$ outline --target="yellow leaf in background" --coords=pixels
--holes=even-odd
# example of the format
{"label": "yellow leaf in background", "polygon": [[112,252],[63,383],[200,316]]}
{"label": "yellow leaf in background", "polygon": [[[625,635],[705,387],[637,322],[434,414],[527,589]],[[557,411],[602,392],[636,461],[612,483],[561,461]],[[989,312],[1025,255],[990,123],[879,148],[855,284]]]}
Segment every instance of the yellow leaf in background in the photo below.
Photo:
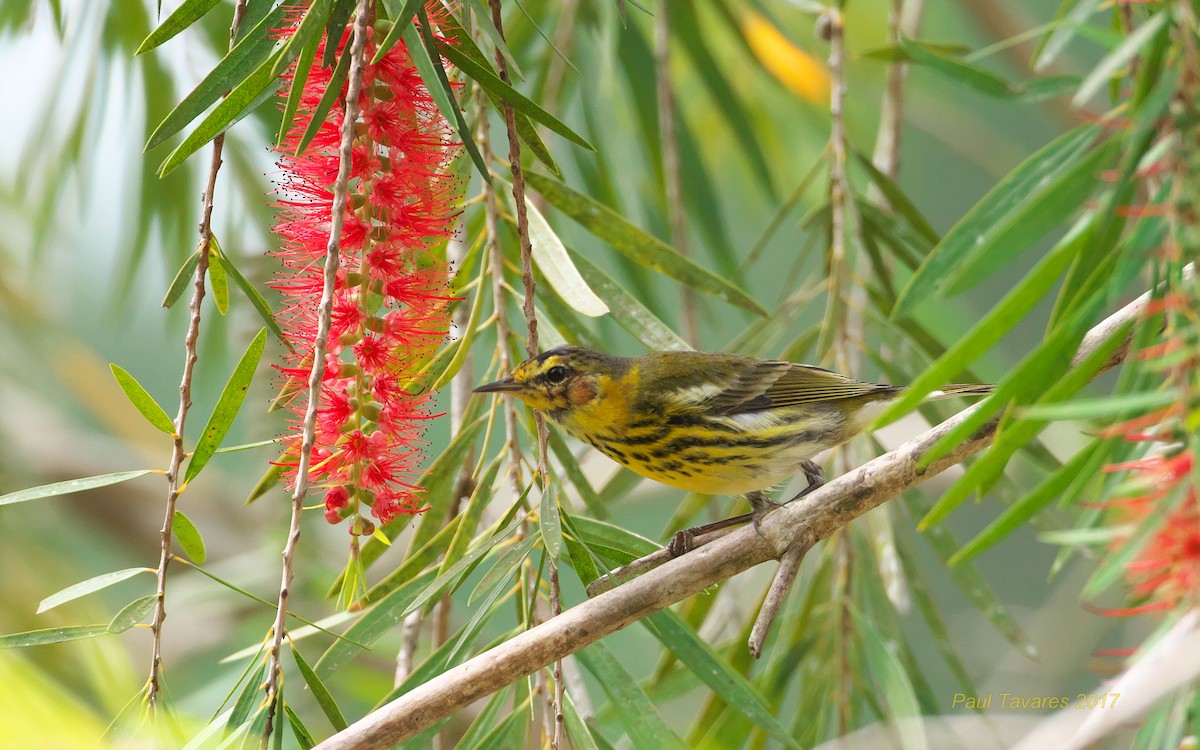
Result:
{"label": "yellow leaf in background", "polygon": [[744,36],[755,55],[768,71],[787,88],[808,101],[821,106],[828,105],[830,92],[830,79],[824,65],[818,60],[797,47],[770,22],[753,12],[748,11],[743,15],[741,25]]}

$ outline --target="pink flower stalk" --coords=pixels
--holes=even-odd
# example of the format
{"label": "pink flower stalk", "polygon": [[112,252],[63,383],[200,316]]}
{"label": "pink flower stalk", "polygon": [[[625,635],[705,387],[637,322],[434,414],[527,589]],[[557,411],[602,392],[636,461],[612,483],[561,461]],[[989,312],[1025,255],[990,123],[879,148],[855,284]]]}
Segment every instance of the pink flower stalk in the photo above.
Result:
{"label": "pink flower stalk", "polygon": [[[370,534],[375,526],[359,514],[364,502],[381,525],[424,509],[419,488],[414,484],[421,457],[422,422],[431,418],[428,393],[413,375],[443,341],[448,329],[448,267],[430,251],[448,239],[461,204],[461,186],[448,169],[460,146],[423,84],[403,43],[397,43],[378,63],[370,64],[379,34],[372,34],[367,45],[344,228],[340,241],[341,265],[337,276],[309,481],[325,489],[325,517],[331,524],[352,517],[351,534]],[[280,217],[275,229],[282,242],[277,255],[285,269],[272,284],[285,299],[279,320],[295,350],[280,367],[296,431],[287,438],[288,456],[282,463],[294,484],[300,443],[299,428],[306,406],[303,394],[309,378],[333,203],[333,186],[338,170],[346,85],[302,154],[295,153],[332,78],[332,68],[320,67],[326,41],[318,49],[314,65],[304,81],[298,112],[282,145],[279,163],[284,176],[279,191]],[[339,53],[350,44],[349,28],[339,42]],[[295,31],[295,25],[280,32],[285,36]]]}

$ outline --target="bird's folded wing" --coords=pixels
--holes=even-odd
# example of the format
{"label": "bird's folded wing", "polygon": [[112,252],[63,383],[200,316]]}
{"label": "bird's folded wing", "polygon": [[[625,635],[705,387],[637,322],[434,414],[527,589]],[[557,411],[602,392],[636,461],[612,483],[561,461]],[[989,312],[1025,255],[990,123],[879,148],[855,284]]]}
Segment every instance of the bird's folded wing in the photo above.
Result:
{"label": "bird's folded wing", "polygon": [[786,362],[765,361],[744,370],[721,391],[708,400],[705,405],[712,413],[726,415],[753,412],[817,402],[837,400],[876,393],[895,392],[895,387],[866,383],[817,367]]}

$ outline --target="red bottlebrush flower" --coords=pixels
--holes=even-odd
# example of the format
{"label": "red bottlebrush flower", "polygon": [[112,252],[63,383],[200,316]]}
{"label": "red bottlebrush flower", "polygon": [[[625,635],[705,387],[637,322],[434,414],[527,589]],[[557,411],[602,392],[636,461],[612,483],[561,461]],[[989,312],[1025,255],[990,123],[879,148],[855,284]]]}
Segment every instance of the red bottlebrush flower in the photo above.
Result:
{"label": "red bottlebrush flower", "polygon": [[[362,516],[359,502],[371,504],[371,513],[381,523],[423,510],[418,488],[413,485],[420,460],[420,424],[430,417],[428,393],[409,384],[409,371],[432,355],[448,331],[448,269],[430,251],[448,238],[461,205],[461,186],[448,169],[460,146],[435,105],[401,41],[377,62],[364,65],[344,230],[340,238],[341,266],[335,284],[325,377],[320,397],[310,481],[327,486],[324,515],[331,524],[352,516],[351,533],[368,533],[374,526]],[[278,368],[293,393],[308,384],[333,204],[332,188],[338,169],[346,84],[304,152],[295,154],[334,72],[316,63],[305,78],[296,117],[283,143],[280,158],[279,219],[275,229],[282,241],[277,256],[285,269],[272,284],[285,300],[279,320],[295,350]],[[286,441],[292,456],[282,462],[294,483],[300,437],[292,433]],[[297,430],[307,405],[301,397],[288,399]],[[337,42],[340,54],[350,44],[349,28]],[[367,42],[366,61],[375,56],[374,34]],[[327,38],[318,49],[315,60],[322,61]],[[294,32],[295,25],[279,32],[284,38]],[[430,15],[436,18],[438,5],[431,3]]]}

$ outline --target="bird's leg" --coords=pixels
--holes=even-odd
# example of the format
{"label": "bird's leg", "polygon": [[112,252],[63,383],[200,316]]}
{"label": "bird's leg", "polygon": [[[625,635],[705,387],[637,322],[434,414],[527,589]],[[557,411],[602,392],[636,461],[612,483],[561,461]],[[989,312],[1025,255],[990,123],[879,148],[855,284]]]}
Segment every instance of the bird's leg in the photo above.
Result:
{"label": "bird's leg", "polygon": [[769,511],[800,499],[825,484],[824,472],[820,465],[806,458],[800,462],[800,468],[808,481],[808,486],[784,504],[776,503],[770,500],[763,491],[754,491],[746,495],[751,507],[751,512],[701,526],[689,528],[675,533],[668,544],[667,548],[672,557],[679,557],[695,548],[694,539],[703,534],[750,522],[757,533],[762,534],[759,525],[762,518]]}
{"label": "bird's leg", "polygon": [[766,513],[781,505],[770,500],[763,491],[754,491],[746,495],[752,509],[751,513],[736,516],[700,526],[685,529],[674,534],[667,547],[672,557],[677,557],[690,551],[695,548],[694,539],[699,536],[748,522],[752,522],[756,531],[761,532],[758,525],[759,521]]}
{"label": "bird's leg", "polygon": [[784,504],[789,504],[809,494],[820,487],[825,483],[824,471],[820,465],[810,460],[806,459],[800,462],[800,467],[809,483],[808,486]]}

